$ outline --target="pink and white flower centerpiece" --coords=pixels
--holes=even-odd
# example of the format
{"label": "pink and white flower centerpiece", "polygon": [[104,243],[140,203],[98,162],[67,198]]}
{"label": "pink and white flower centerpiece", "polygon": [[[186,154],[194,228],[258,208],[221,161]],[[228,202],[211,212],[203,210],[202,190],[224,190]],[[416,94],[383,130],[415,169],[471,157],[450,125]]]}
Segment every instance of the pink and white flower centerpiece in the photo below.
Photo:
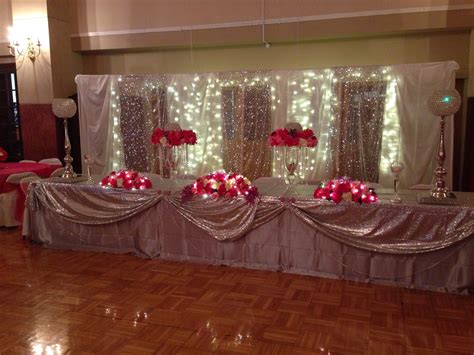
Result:
{"label": "pink and white flower centerpiece", "polygon": [[100,184],[103,188],[123,188],[127,190],[139,190],[150,189],[152,186],[152,182],[148,178],[144,176],[139,173],[132,170],[120,170],[116,172],[113,171],[107,176],[103,178]]}
{"label": "pink and white flower centerpiece", "polygon": [[[159,152],[160,156],[160,162],[174,174],[177,174],[181,162],[185,166],[187,165],[188,145],[195,145],[197,142],[197,136],[195,132],[191,130],[182,130],[178,124],[174,123],[175,124],[169,124],[167,129],[156,128],[153,132],[151,139],[152,144],[156,145],[160,148]],[[164,175],[164,169],[162,169],[162,175]]]}
{"label": "pink and white flower centerpiece", "polygon": [[268,144],[274,148],[275,153],[274,155],[280,163],[284,163],[284,167],[280,166],[280,170],[286,169],[288,182],[291,186],[294,182],[298,168],[301,167],[301,171],[300,175],[304,176],[307,160],[308,148],[313,148],[317,146],[318,140],[312,129],[303,129],[301,125],[294,122],[286,124],[285,128],[281,128],[274,131],[268,136]]}
{"label": "pink and white flower centerpiece", "polygon": [[245,177],[239,174],[233,173],[227,173],[223,171],[218,171],[200,177],[191,185],[186,186],[182,191],[182,201],[185,202],[191,199],[193,196],[198,195],[207,198],[235,198],[241,196],[251,203],[259,196],[258,190],[255,186],[251,186],[251,182]]}
{"label": "pink and white flower centerpiece", "polygon": [[376,203],[378,201],[378,197],[374,189],[368,187],[367,183],[361,181],[353,180],[352,178],[344,177],[323,182],[314,190],[314,198],[318,199],[322,199],[338,203],[342,201],[350,201],[362,204]]}

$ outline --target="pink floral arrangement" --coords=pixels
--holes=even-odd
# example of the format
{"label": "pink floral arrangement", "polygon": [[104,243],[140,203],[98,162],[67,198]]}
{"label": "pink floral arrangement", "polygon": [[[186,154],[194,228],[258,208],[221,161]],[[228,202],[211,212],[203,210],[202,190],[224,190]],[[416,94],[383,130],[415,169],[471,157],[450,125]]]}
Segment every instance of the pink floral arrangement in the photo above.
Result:
{"label": "pink floral arrangement", "polygon": [[278,129],[272,132],[268,138],[268,143],[272,146],[278,146],[301,147],[315,147],[318,142],[317,138],[314,133],[312,129],[307,129],[299,131],[291,129],[289,130],[284,128],[282,129]]}
{"label": "pink floral arrangement", "polygon": [[330,180],[322,183],[314,190],[314,197],[317,199],[324,199],[338,203],[343,200],[347,201],[351,201],[362,204],[363,203],[368,204],[378,202],[378,197],[374,189],[368,187],[366,183],[359,181],[355,181],[351,178],[343,177],[342,178]]}
{"label": "pink floral arrangement", "polygon": [[107,176],[102,179],[100,185],[105,188],[123,188],[127,190],[138,190],[150,189],[152,186],[151,180],[144,176],[134,171],[128,170],[121,170],[117,172],[113,171]]}
{"label": "pink floral arrangement", "polygon": [[1,146],[0,148],[0,161],[6,161],[8,158],[8,154]]}
{"label": "pink floral arrangement", "polygon": [[151,138],[152,144],[160,144],[166,147],[179,146],[185,144],[193,145],[197,143],[197,136],[195,132],[191,130],[163,130],[160,128],[156,128],[153,133]]}
{"label": "pink floral arrangement", "polygon": [[182,198],[183,202],[190,200],[195,195],[199,195],[204,197],[219,198],[221,197],[232,198],[239,196],[244,196],[250,204],[259,196],[258,189],[251,185],[250,181],[245,177],[235,173],[215,172],[213,173],[199,177],[194,184],[185,187],[182,191]]}

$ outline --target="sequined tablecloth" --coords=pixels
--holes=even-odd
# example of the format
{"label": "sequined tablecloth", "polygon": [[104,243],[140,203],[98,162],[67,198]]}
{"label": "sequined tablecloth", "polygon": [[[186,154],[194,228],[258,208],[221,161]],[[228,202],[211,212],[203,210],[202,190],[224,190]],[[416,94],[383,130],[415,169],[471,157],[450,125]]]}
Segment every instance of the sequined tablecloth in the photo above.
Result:
{"label": "sequined tablecloth", "polygon": [[[373,279],[375,274],[386,272],[388,276],[378,278],[432,288],[459,291],[473,286],[474,280],[474,206],[474,194],[458,193],[459,206],[420,205],[416,201],[416,192],[402,193],[403,203],[394,205],[389,202],[391,195],[380,191],[381,203],[366,205],[343,202],[337,205],[327,201],[316,200],[307,196],[315,187],[303,186],[282,196],[263,196],[254,204],[249,204],[243,199],[225,200],[207,200],[197,197],[186,203],[181,202],[179,191],[168,195],[158,194],[157,190],[137,191],[111,190],[92,185],[55,183],[44,181],[30,184],[29,200],[31,237],[53,247],[75,248],[137,253],[145,256],[276,269],[302,273],[326,273],[345,278],[348,269],[356,279]],[[433,279],[433,271],[445,275]],[[418,280],[416,274],[422,271],[425,276]]]}

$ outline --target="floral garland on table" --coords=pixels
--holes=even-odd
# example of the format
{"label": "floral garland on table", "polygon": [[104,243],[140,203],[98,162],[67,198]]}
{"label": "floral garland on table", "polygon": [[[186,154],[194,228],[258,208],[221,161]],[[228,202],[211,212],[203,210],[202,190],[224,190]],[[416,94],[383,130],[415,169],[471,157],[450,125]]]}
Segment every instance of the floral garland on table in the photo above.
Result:
{"label": "floral garland on table", "polygon": [[213,173],[199,177],[194,183],[183,188],[181,197],[183,202],[189,201],[195,195],[199,195],[204,197],[219,198],[223,197],[228,198],[232,198],[243,195],[249,203],[253,203],[259,195],[258,190],[255,186],[251,186],[250,181],[245,177],[235,173],[215,172]]}
{"label": "floral garland on table", "polygon": [[366,183],[359,181],[355,181],[351,178],[343,177],[342,178],[330,180],[322,183],[314,190],[314,198],[319,199],[324,199],[338,203],[343,200],[347,201],[351,201],[362,204],[363,203],[368,204],[378,202],[378,197],[374,189],[368,187]]}
{"label": "floral garland on table", "polygon": [[316,146],[318,142],[317,138],[314,133],[312,129],[307,129],[299,131],[297,130],[284,128],[282,129],[278,129],[272,132],[268,138],[268,142],[270,146],[277,146],[300,147],[309,147],[311,148]]}
{"label": "floral garland on table", "polygon": [[151,137],[151,142],[156,145],[160,144],[166,147],[181,146],[179,145],[186,144],[193,145],[197,143],[197,136],[195,132],[191,130],[163,130],[160,128],[156,128],[153,133]]}
{"label": "floral garland on table", "polygon": [[138,190],[150,189],[152,186],[152,182],[146,177],[142,175],[137,172],[129,170],[121,170],[117,172],[113,171],[107,176],[103,178],[100,184],[103,188],[124,188],[127,190]]}
{"label": "floral garland on table", "polygon": [[6,161],[8,158],[8,154],[1,146],[0,149],[0,162],[2,161]]}

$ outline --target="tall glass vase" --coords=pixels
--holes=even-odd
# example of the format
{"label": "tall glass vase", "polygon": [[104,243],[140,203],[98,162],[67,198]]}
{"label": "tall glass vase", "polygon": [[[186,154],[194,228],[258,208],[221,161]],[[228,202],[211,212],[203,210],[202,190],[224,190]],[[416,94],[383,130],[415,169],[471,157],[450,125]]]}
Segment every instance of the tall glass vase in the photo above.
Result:
{"label": "tall glass vase", "polygon": [[170,177],[174,177],[178,175],[179,167],[181,160],[181,146],[173,146],[171,147],[165,147],[165,165],[168,169],[170,174]]}
{"label": "tall glass vase", "polygon": [[300,154],[301,156],[301,149],[298,147],[285,147],[284,152],[284,162],[287,173],[287,180],[289,185],[294,185],[296,177],[296,172],[298,168],[301,159]]}

